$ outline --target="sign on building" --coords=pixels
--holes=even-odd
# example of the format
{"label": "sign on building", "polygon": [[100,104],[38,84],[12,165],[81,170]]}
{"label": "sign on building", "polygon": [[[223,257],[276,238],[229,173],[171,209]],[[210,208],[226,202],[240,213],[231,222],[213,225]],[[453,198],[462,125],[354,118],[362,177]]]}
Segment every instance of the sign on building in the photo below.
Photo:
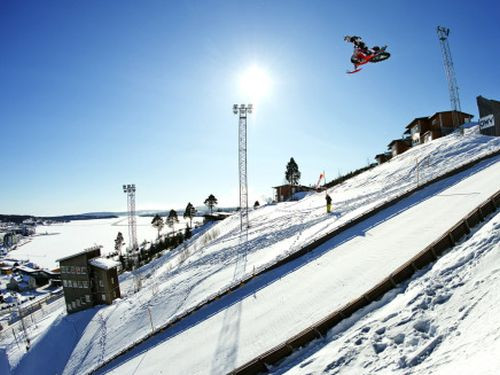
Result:
{"label": "sign on building", "polygon": [[496,126],[495,125],[494,115],[492,114],[488,115],[479,119],[479,124],[480,130],[483,130],[489,128]]}

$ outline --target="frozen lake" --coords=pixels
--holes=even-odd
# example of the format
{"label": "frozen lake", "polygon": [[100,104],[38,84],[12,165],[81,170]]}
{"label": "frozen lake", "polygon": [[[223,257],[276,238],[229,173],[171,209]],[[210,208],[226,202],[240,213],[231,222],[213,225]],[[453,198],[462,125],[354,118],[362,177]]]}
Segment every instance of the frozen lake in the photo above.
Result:
{"label": "frozen lake", "polygon": [[[9,252],[9,258],[28,259],[42,267],[52,269],[58,266],[58,259],[81,251],[96,244],[104,246],[100,253],[105,254],[114,251],[114,241],[117,236],[118,232],[122,232],[127,246],[128,242],[128,218],[124,216],[118,218],[75,221],[59,224],[37,226],[37,235],[32,237],[28,242],[20,246],[16,250]],[[139,245],[145,240],[150,241],[157,238],[157,230],[151,226],[152,217],[137,217],[137,236]],[[175,225],[176,230],[185,228],[186,222],[179,216],[179,224]],[[162,234],[172,230],[164,226]],[[193,225],[195,220],[200,222],[201,218],[194,218]]]}

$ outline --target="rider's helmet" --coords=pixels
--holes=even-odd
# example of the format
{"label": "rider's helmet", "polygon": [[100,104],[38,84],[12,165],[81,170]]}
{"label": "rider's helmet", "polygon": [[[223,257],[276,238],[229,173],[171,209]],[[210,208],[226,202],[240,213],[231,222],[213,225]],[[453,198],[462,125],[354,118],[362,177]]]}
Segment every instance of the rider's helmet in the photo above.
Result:
{"label": "rider's helmet", "polygon": [[345,36],[344,37],[344,41],[349,42],[350,42],[351,38],[351,36],[347,35]]}

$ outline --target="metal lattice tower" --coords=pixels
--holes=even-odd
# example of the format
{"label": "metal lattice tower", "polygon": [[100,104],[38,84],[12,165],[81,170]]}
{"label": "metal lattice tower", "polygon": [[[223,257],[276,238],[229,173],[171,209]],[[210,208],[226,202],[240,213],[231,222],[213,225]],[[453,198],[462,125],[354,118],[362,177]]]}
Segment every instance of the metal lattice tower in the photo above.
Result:
{"label": "metal lattice tower", "polygon": [[239,105],[233,104],[233,114],[239,114],[239,180],[240,202],[239,200],[240,208],[240,230],[248,229],[248,193],[247,170],[247,115],[251,113],[253,108],[252,104],[245,105],[243,104]]}
{"label": "metal lattice tower", "polygon": [[451,30],[445,27],[439,26],[437,28],[437,32],[443,56],[443,61],[448,84],[451,105],[453,112],[453,122],[454,126],[458,126],[458,115],[457,111],[461,111],[461,108],[457,83],[452,60],[451,53],[448,41],[448,36],[450,31]]}
{"label": "metal lattice tower", "polygon": [[135,202],[135,195],[136,189],[135,184],[129,184],[127,185],[123,185],[123,192],[127,194],[128,223],[129,247],[129,251],[135,250],[138,248],[137,237],[136,221]]}

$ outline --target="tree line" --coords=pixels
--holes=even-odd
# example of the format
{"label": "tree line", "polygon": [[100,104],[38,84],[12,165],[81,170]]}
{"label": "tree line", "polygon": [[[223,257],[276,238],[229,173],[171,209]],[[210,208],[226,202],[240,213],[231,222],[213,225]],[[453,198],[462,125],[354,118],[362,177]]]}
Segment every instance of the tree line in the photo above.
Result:
{"label": "tree line", "polygon": [[[140,246],[134,259],[129,259],[123,255],[121,250],[125,243],[124,238],[122,233],[119,231],[115,240],[114,253],[108,254],[108,257],[112,257],[117,256],[124,270],[131,270],[135,267],[148,263],[164,250],[171,250],[178,246],[188,239],[192,236],[193,219],[196,215],[197,211],[191,202],[188,202],[183,214],[183,218],[189,222],[183,231],[175,231],[175,225],[179,223],[177,211],[173,209],[169,211],[168,215],[163,219],[158,213],[152,219],[151,224],[157,231],[157,237],[156,241],[151,243],[148,248],[146,241]],[[204,203],[209,209],[212,215],[214,207],[219,203],[217,199],[212,193],[205,199]],[[165,226],[171,228],[171,233],[161,237],[161,232]]]}

